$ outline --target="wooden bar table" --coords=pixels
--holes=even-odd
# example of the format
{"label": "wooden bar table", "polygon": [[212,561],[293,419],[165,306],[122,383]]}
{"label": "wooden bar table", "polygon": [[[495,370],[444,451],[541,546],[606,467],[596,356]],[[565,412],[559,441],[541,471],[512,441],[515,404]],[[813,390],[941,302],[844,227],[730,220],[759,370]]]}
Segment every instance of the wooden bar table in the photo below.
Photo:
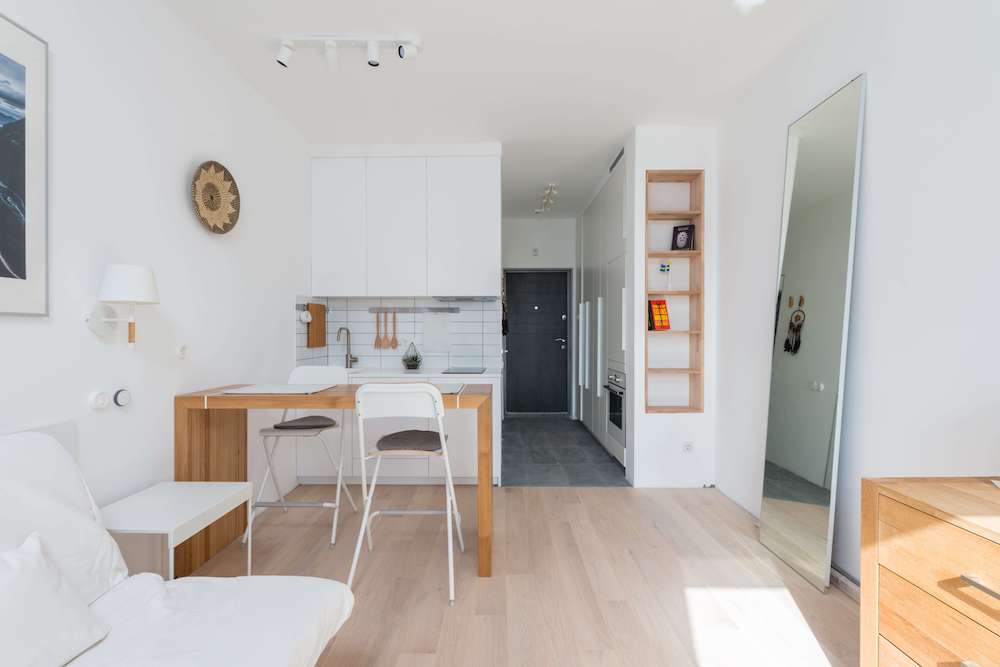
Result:
{"label": "wooden bar table", "polygon": [[[225,394],[227,390],[247,385],[230,385],[176,396],[174,404],[175,416],[175,481],[247,481],[247,409],[355,409],[355,392],[362,385],[340,385],[312,394]],[[490,384],[465,384],[460,394],[445,394],[443,398],[446,410],[477,410],[477,456],[478,574],[482,577],[491,577],[492,521],[492,389]],[[244,533],[246,526],[246,514],[235,509],[175,548],[174,561],[176,577],[188,575]]]}

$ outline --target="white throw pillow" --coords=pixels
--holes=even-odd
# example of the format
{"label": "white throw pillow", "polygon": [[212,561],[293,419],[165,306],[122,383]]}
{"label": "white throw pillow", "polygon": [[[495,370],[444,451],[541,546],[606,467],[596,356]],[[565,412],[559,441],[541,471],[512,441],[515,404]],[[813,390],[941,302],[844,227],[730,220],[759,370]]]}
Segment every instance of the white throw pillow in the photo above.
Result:
{"label": "white throw pillow", "polygon": [[37,533],[31,533],[20,547],[0,553],[0,663],[8,667],[36,666],[47,667],[65,664],[104,638],[108,631],[62,575],[58,568],[48,559]]}
{"label": "white throw pillow", "polygon": [[38,532],[49,557],[88,605],[127,577],[127,568],[115,541],[100,523],[100,517],[78,466],[66,450],[53,437],[40,433],[19,433],[0,437],[0,551],[17,548],[31,532]]}
{"label": "white throw pillow", "polygon": [[26,536],[36,531],[45,545],[47,555],[86,604],[91,603],[127,577],[127,568],[116,542],[106,530],[86,511],[59,498],[40,493],[19,482],[9,480],[0,483],[0,550],[11,549],[22,543]]}

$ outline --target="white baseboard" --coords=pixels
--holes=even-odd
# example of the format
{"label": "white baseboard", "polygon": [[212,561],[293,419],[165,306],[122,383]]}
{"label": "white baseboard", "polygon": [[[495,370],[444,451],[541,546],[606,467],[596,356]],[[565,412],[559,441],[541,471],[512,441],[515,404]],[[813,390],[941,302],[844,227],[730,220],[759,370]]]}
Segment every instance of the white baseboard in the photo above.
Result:
{"label": "white baseboard", "polygon": [[831,585],[839,589],[851,598],[856,602],[860,603],[860,587],[849,577],[835,568],[831,568]]}

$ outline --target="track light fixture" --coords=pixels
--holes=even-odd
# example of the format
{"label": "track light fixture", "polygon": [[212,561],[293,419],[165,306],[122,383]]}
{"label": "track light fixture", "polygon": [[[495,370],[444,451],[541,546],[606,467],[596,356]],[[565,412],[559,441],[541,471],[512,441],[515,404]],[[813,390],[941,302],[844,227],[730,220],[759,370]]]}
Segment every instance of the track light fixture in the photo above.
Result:
{"label": "track light fixture", "polygon": [[276,57],[277,64],[287,68],[294,53],[294,43],[288,40],[282,40],[281,44]]}
{"label": "track light fixture", "polygon": [[336,71],[338,62],[338,48],[335,41],[326,41],[324,45],[324,58],[330,71]]}
{"label": "track light fixture", "polygon": [[281,36],[280,45],[276,59],[280,65],[287,68],[297,48],[312,46],[323,50],[323,54],[329,68],[335,71],[339,58],[340,47],[365,48],[368,65],[374,68],[380,66],[382,47],[393,49],[400,60],[414,59],[419,54],[421,43],[419,37],[413,34],[351,33],[318,33],[316,34],[289,34]]}
{"label": "track light fixture", "polygon": [[411,43],[402,43],[397,45],[397,54],[399,59],[403,60],[416,57],[419,52],[419,47]]}

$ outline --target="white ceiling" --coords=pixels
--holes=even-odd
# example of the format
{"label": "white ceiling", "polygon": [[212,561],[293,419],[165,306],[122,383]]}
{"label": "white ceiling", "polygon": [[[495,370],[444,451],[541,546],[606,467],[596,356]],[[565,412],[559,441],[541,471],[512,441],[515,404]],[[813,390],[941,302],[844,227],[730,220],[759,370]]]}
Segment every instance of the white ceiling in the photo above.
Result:
{"label": "white ceiling", "polygon": [[[710,122],[722,97],[750,79],[807,28],[829,12],[835,0],[773,0],[745,15],[728,0],[406,0],[388,1],[307,0],[165,0],[179,16],[217,48],[235,68],[294,122],[311,143],[436,143],[502,141],[504,217],[531,217],[547,182],[560,184],[556,205],[546,217],[571,217],[580,214],[633,125]],[[274,63],[279,34],[290,32],[360,32],[416,32],[424,42],[419,58],[403,62],[385,52],[381,68],[368,68],[361,50],[342,49],[338,72],[328,72],[320,51],[299,50],[288,70]]]}

